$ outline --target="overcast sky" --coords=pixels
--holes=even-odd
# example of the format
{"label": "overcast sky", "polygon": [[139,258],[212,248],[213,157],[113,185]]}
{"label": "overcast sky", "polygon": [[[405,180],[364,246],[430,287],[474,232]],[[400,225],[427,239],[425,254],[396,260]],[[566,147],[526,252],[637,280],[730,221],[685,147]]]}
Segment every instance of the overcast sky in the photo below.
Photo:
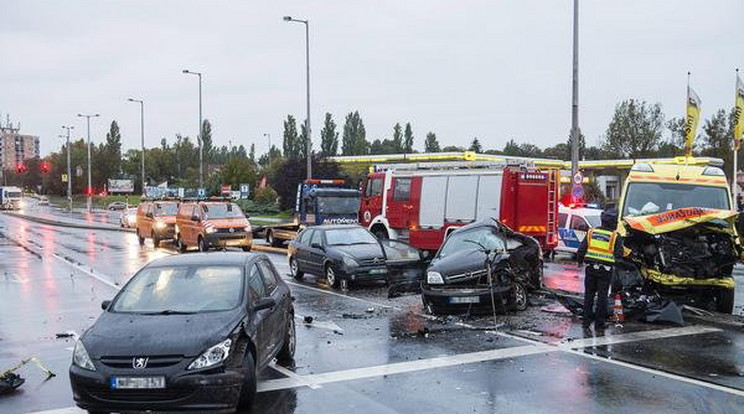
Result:
{"label": "overcast sky", "polygon": [[[125,148],[139,146],[139,108],[126,98],[144,98],[147,146],[157,145],[163,136],[172,141],[176,133],[194,136],[198,128],[197,78],[180,73],[183,68],[204,72],[203,96],[204,116],[212,121],[214,143],[256,144],[260,153],[267,149],[265,133],[271,133],[273,144],[281,143],[282,121],[289,114],[305,119],[304,31],[302,25],[282,22],[284,14],[311,20],[311,86],[313,137],[317,149],[324,112],[332,112],[341,130],[347,112],[360,110],[369,140],[390,137],[394,123],[411,121],[419,150],[427,131],[435,131],[442,145],[466,145],[477,136],[486,148],[501,148],[509,138],[546,147],[566,140],[570,129],[572,0],[450,1],[418,0],[369,1],[327,0],[299,1],[62,1],[2,0],[0,7],[0,112],[21,124],[23,133],[40,135],[43,155],[59,147],[62,124],[75,124],[75,135],[84,134],[85,124],[74,116],[80,112],[98,112],[102,116],[92,124],[93,141],[101,142],[113,118],[120,123]],[[744,3],[740,0],[616,0],[580,2],[580,125],[590,145],[602,137],[617,101],[633,97],[661,103],[667,118],[684,114],[686,71],[692,71],[692,85],[702,99],[703,117],[734,104],[734,68],[744,68]]]}

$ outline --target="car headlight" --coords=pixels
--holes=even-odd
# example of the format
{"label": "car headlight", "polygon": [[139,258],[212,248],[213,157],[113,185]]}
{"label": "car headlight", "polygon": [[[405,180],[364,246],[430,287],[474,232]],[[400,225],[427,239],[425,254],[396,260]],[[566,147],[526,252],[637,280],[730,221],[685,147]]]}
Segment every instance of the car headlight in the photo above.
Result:
{"label": "car headlight", "polygon": [[443,284],[444,282],[442,275],[438,272],[433,271],[429,271],[428,273],[427,271],[427,283],[430,284]]}
{"label": "car headlight", "polygon": [[232,343],[232,339],[226,339],[226,340],[215,345],[206,350],[204,353],[197,358],[188,366],[187,370],[199,369],[211,367],[224,361],[229,355]]}
{"label": "car headlight", "polygon": [[358,262],[351,258],[347,256],[344,256],[343,259],[343,263],[345,267],[349,268],[358,266]]}
{"label": "car headlight", "polygon": [[166,227],[166,223],[164,221],[160,220],[156,220],[154,224],[154,227],[157,229],[163,229]]}
{"label": "car headlight", "polygon": [[248,225],[244,227],[244,231],[247,233],[252,231],[252,229],[250,225]]}
{"label": "car headlight", "polygon": [[130,223],[135,223],[136,221],[136,215],[132,214],[133,215],[128,215],[127,218]]}
{"label": "car headlight", "polygon": [[205,230],[206,233],[209,234],[217,232],[217,229],[215,227],[211,226],[210,227],[206,227]]}
{"label": "car headlight", "polygon": [[81,340],[78,340],[75,344],[73,352],[73,364],[79,367],[90,371],[94,371],[96,370]]}

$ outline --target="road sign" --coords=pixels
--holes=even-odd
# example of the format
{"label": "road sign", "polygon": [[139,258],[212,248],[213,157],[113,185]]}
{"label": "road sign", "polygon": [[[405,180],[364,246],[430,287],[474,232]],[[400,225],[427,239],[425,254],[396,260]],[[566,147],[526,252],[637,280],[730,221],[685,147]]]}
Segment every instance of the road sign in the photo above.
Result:
{"label": "road sign", "polygon": [[206,192],[204,188],[200,188],[197,190],[197,194],[199,198],[204,198],[206,196]]}
{"label": "road sign", "polygon": [[575,200],[579,200],[583,198],[584,194],[583,186],[579,185],[574,185],[572,191],[572,195],[574,199]]}
{"label": "road sign", "polygon": [[68,182],[68,175],[66,174],[61,174],[61,181],[64,183]]}
{"label": "road sign", "polygon": [[250,185],[246,183],[241,183],[239,187],[240,195],[240,199],[245,199],[249,198],[250,194]]}
{"label": "road sign", "polygon": [[575,175],[573,177],[573,183],[576,185],[581,185],[583,182],[583,176],[581,172],[579,171],[577,171]]}

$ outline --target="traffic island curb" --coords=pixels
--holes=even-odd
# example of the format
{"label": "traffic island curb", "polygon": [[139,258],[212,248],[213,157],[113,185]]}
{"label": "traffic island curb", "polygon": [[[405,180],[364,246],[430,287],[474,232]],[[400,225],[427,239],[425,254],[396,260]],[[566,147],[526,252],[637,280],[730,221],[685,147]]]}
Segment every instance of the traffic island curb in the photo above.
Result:
{"label": "traffic island curb", "polygon": [[287,251],[286,249],[262,245],[253,244],[252,246],[252,250],[262,252],[275,253],[279,254],[286,255]]}
{"label": "traffic island curb", "polygon": [[96,225],[81,223],[74,223],[37,217],[15,212],[9,212],[8,215],[39,223],[61,227],[95,230],[134,233],[134,229],[116,227],[112,225],[108,226]]}

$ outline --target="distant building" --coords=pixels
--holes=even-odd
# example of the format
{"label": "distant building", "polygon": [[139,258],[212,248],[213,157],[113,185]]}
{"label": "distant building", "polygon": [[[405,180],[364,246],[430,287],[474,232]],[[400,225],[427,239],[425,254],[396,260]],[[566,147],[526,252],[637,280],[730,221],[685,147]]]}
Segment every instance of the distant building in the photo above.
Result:
{"label": "distant building", "polygon": [[18,128],[13,128],[13,125],[3,126],[0,125],[0,167],[4,170],[16,168],[18,164],[23,162],[28,159],[40,157],[39,140],[38,136],[20,134]]}

